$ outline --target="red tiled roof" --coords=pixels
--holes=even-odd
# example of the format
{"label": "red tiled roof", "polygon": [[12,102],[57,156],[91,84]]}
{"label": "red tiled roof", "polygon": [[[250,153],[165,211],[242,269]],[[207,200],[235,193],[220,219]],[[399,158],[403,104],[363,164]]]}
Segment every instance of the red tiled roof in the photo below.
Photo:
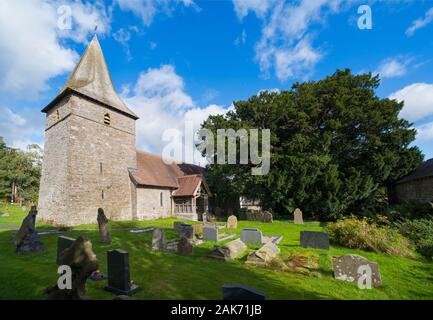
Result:
{"label": "red tiled roof", "polygon": [[179,184],[179,188],[175,191],[174,196],[192,196],[196,193],[195,192],[201,183],[202,179],[202,175],[187,175],[189,176],[185,176],[177,178]]}
{"label": "red tiled roof", "polygon": [[137,170],[132,170],[130,173],[132,177],[138,185],[165,187],[175,189],[179,188],[178,178],[188,175],[193,175],[197,174],[202,175],[204,174],[204,168],[196,165],[174,162],[170,164],[166,164],[161,156],[141,151],[137,151]]}

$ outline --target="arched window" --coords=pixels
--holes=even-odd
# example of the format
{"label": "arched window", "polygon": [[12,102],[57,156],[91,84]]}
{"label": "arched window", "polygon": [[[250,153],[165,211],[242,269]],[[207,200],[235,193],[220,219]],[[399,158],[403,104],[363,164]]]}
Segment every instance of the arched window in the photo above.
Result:
{"label": "arched window", "polygon": [[110,114],[106,113],[104,116],[104,124],[106,125],[110,125],[111,123],[111,119]]}
{"label": "arched window", "polygon": [[161,191],[160,196],[160,206],[163,207],[163,194]]}

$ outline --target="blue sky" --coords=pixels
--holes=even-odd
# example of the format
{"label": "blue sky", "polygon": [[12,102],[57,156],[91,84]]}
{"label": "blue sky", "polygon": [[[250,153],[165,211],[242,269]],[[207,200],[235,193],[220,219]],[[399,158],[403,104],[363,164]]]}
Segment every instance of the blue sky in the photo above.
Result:
{"label": "blue sky", "polygon": [[[140,117],[137,127],[137,143],[139,148],[159,152],[165,143],[160,139],[164,130],[170,128],[182,129],[184,120],[193,121],[195,128],[210,114],[227,112],[233,101],[247,98],[264,89],[288,89],[294,82],[320,79],[340,68],[349,68],[356,73],[368,71],[379,73],[383,79],[377,95],[407,101],[401,116],[413,122],[419,133],[416,143],[429,159],[433,157],[433,1],[392,0],[388,1],[326,0],[247,0],[219,1],[165,0],[65,1],[31,0],[24,1],[2,0],[0,7],[0,136],[4,136],[8,144],[22,148],[31,143],[43,144],[44,115],[39,111],[56,96],[93,35],[95,25],[116,88],[127,103]],[[371,5],[373,26],[371,30],[358,29],[358,7],[365,4]],[[71,10],[71,29],[59,28],[59,22],[66,22],[65,6]]]}

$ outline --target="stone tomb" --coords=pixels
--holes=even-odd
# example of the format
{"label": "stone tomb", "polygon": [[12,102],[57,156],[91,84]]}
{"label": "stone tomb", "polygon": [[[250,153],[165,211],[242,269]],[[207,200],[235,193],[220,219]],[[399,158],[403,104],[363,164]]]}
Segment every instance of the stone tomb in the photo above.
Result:
{"label": "stone tomb", "polygon": [[140,288],[140,287],[132,283],[130,277],[129,256],[128,252],[118,249],[116,250],[111,250],[107,252],[108,285],[104,289],[117,295],[125,295],[130,296],[136,293]]}
{"label": "stone tomb", "polygon": [[296,208],[294,212],[294,224],[296,225],[300,225],[304,224],[303,219],[303,215],[302,211],[298,208]]}
{"label": "stone tomb", "polygon": [[236,216],[234,215],[232,215],[228,217],[227,222],[227,228],[231,229],[235,229],[237,228],[238,220]]}
{"label": "stone tomb", "polygon": [[301,231],[300,234],[300,239],[301,247],[306,248],[312,248],[328,250],[329,248],[329,236],[328,234],[324,232],[310,231]]}
{"label": "stone tomb", "polygon": [[[371,270],[371,286],[376,288],[382,286],[381,276],[377,262],[370,262],[365,258],[359,255],[349,254],[350,255],[339,256],[333,257],[333,270],[335,279],[341,280],[357,284],[360,279],[365,273],[367,277]],[[362,284],[366,285],[367,284],[364,276],[361,280]]]}
{"label": "stone tomb", "polygon": [[247,229],[242,229],[241,232],[240,238],[243,242],[248,243],[262,243],[262,234],[260,230],[253,228],[245,228]]}
{"label": "stone tomb", "polygon": [[235,259],[239,257],[247,251],[248,249],[244,242],[239,239],[235,239],[237,240],[233,240],[222,246],[215,246],[213,250],[209,255],[210,258],[213,258],[221,260],[230,260]]}
{"label": "stone tomb", "polygon": [[246,263],[249,264],[260,266],[264,266],[273,259],[277,257],[277,256],[280,252],[280,250],[274,242],[270,241],[271,242],[268,242],[263,246],[259,249],[254,251],[249,254]]}
{"label": "stone tomb", "polygon": [[164,250],[165,242],[165,230],[160,228],[154,228],[152,238],[152,250]]}
{"label": "stone tomb", "polygon": [[264,293],[252,288],[242,285],[224,285],[222,288],[222,299],[225,300],[264,300],[266,299],[266,295]]}
{"label": "stone tomb", "polygon": [[57,242],[57,257],[56,261],[59,266],[60,264],[60,259],[61,253],[65,250],[69,248],[73,245],[76,240],[76,239],[64,236],[59,236]]}
{"label": "stone tomb", "polygon": [[203,241],[210,241],[217,242],[227,240],[235,237],[237,235],[233,234],[229,234],[225,233],[219,234],[219,232],[217,228],[213,225],[206,225],[203,230]]}

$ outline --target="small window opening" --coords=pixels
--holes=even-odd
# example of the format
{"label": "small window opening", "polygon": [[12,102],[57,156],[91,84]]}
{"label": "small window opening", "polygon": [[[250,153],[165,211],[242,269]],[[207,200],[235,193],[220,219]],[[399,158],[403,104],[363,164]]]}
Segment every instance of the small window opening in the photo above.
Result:
{"label": "small window opening", "polygon": [[104,116],[104,124],[106,125],[110,125],[111,123],[111,119],[110,114],[106,113]]}
{"label": "small window opening", "polygon": [[160,206],[163,207],[163,194],[161,191],[160,196]]}
{"label": "small window opening", "polygon": [[103,165],[101,161],[99,164],[99,169],[101,176],[103,173]]}
{"label": "small window opening", "polygon": [[102,200],[106,199],[105,198],[105,195],[104,190],[102,190],[101,195]]}
{"label": "small window opening", "polygon": [[60,113],[58,109],[56,111],[56,120],[60,120]]}

